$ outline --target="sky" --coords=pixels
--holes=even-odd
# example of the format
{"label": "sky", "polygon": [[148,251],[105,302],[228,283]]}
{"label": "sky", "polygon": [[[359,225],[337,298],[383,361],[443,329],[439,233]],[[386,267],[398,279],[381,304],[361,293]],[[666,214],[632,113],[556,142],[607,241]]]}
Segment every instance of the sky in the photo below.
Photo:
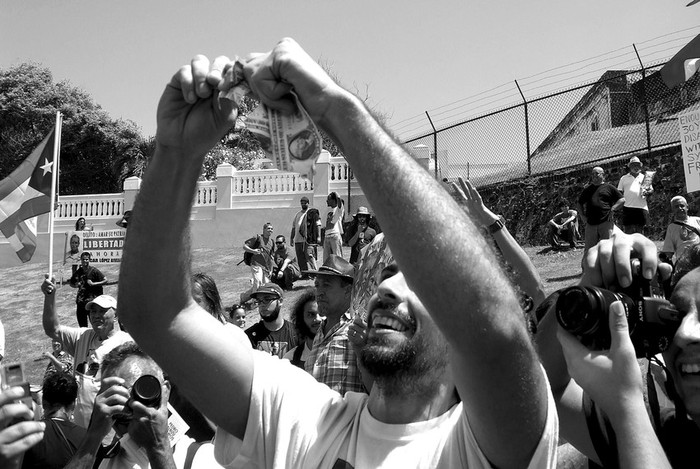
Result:
{"label": "sky", "polygon": [[37,62],[51,69],[55,80],[67,80],[88,92],[112,117],[134,120],[146,136],[155,135],[155,111],[162,89],[177,69],[196,54],[237,56],[270,50],[282,36],[294,37],[311,56],[328,65],[343,85],[358,92],[374,110],[387,117],[387,126],[403,139],[431,129],[426,114],[427,110],[438,126],[503,105],[517,103],[519,96],[513,80],[517,80],[528,97],[597,78],[606,68],[635,67],[637,62],[632,44],[636,44],[644,62],[667,59],[700,32],[700,5],[685,7],[689,0],[617,0],[613,1],[543,0],[499,2],[482,0],[402,0],[307,1],[127,0],[0,0],[0,69],[24,62]]}

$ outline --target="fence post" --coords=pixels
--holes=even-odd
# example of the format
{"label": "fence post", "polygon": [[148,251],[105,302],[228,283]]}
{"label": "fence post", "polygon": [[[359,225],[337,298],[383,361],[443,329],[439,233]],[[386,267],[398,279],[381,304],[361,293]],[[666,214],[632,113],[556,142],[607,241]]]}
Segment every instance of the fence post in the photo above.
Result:
{"label": "fence post", "polygon": [[527,161],[528,175],[531,176],[531,154],[530,147],[529,126],[529,122],[528,103],[516,79],[514,81],[522,97],[524,106],[525,122],[526,141]]}
{"label": "fence post", "polygon": [[429,114],[426,110],[425,113],[433,130],[433,137],[434,165],[435,179],[438,180],[438,164],[437,135],[437,131]]}
{"label": "fence post", "polygon": [[642,94],[643,106],[645,117],[645,122],[647,142],[647,153],[651,153],[650,126],[648,108],[647,101],[645,85],[645,68],[643,63],[641,59],[635,44],[632,44],[636,55],[640,64],[641,68],[642,76]]}

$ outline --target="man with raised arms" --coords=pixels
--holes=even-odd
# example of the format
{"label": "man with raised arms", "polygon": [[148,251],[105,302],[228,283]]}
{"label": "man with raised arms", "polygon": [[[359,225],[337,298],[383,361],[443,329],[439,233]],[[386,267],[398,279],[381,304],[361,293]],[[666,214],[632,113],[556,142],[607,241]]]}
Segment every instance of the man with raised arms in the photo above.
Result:
{"label": "man with raised arms", "polygon": [[[232,64],[222,56],[212,62],[201,55],[175,73],[159,102],[155,153],[134,211],[121,270],[120,299],[124,304],[123,320],[141,346],[177,381],[195,404],[220,427],[216,439],[218,461],[228,467],[456,467],[543,468],[555,466],[558,423],[548,383],[527,332],[524,318],[513,290],[472,221],[431,176],[391,138],[356,97],[336,84],[292,39],[284,39],[269,53],[252,55],[244,64],[246,82],[265,104],[288,114],[295,111],[292,89],[315,123],[331,136],[348,159],[384,229],[397,263],[385,268],[368,309],[367,340],[361,348],[361,362],[375,380],[370,394],[349,392],[343,397],[287,362],[253,350],[241,330],[226,330],[195,304],[190,295],[188,226],[192,196],[205,154],[233,126],[237,112],[233,102],[218,99],[218,90],[230,85],[221,78]],[[404,230],[407,219],[413,220],[413,230]],[[169,230],[156,229],[167,222]],[[449,232],[449,237],[433,235]]]}

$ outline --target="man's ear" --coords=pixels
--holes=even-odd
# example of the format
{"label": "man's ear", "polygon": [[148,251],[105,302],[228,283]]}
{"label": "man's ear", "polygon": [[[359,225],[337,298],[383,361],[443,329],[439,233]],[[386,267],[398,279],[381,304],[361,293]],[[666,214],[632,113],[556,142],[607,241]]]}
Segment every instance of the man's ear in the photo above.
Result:
{"label": "man's ear", "polygon": [[161,387],[162,399],[165,399],[160,402],[165,402],[166,406],[169,401],[169,398],[171,390],[172,389],[171,384],[169,380],[165,379]]}

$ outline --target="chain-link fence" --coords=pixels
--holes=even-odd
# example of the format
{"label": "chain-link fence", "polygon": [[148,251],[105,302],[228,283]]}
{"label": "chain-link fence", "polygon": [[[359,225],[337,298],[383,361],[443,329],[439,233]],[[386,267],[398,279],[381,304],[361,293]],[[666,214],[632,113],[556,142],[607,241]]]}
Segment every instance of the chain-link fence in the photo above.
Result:
{"label": "chain-link fence", "polygon": [[700,106],[700,78],[697,73],[690,81],[670,89],[661,80],[659,71],[663,63],[637,70],[608,70],[598,80],[559,92],[528,99],[521,93],[522,103],[481,115],[404,141],[406,148],[425,163],[438,179],[454,180],[459,176],[469,178],[478,188],[528,176],[539,175],[650,152],[657,149],[679,144],[677,114]]}

